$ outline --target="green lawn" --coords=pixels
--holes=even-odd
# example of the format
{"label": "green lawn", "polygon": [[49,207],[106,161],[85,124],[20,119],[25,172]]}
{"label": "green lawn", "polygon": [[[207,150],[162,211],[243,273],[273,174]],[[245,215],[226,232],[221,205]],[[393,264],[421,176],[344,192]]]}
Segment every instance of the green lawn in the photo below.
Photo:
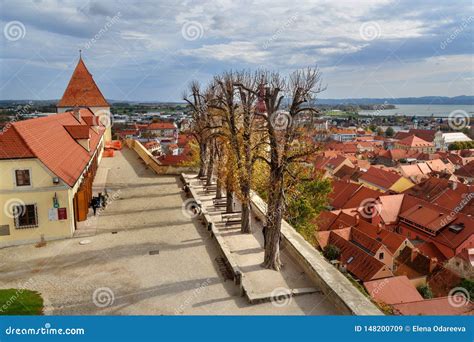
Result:
{"label": "green lawn", "polygon": [[41,296],[38,292],[24,289],[0,289],[0,315],[43,315],[43,300]]}

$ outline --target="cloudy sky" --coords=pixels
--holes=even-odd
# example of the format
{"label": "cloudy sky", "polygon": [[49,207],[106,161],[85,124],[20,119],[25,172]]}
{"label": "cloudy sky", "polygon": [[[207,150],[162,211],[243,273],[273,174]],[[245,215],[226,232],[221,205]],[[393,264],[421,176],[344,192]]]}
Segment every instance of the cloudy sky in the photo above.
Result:
{"label": "cloudy sky", "polygon": [[474,95],[474,62],[473,57],[474,11],[472,1],[416,1],[412,0],[388,1],[317,1],[281,0],[145,1],[0,0],[0,23],[2,27],[0,53],[0,99],[56,99],[61,97],[78,58],[78,50],[82,49],[85,62],[105,96],[116,100],[179,101],[184,89],[191,79],[206,81],[214,74],[227,69],[255,69],[261,67],[278,70],[285,74],[297,68],[319,65],[328,88],[321,96],[325,98],[395,97],[435,95],[451,96]]}

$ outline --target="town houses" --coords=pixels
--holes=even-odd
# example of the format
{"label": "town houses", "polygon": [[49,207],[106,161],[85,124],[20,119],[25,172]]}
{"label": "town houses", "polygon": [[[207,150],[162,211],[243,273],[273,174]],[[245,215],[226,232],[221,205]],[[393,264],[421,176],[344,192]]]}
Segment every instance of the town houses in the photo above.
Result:
{"label": "town houses", "polygon": [[[314,222],[316,246],[327,255],[333,255],[330,259],[334,266],[360,283],[377,303],[394,314],[472,314],[473,307],[453,308],[449,303],[450,290],[455,287],[464,279],[474,280],[474,166],[472,150],[447,150],[450,139],[461,141],[471,140],[461,133],[443,133],[435,130],[413,129],[397,132],[394,137],[383,137],[364,129],[330,128],[334,132],[322,142],[320,132],[315,140],[321,145],[321,151],[313,160],[313,167],[325,177],[331,178],[333,190],[330,194],[327,210],[322,212]],[[430,288],[430,297],[420,295],[422,288]]]}

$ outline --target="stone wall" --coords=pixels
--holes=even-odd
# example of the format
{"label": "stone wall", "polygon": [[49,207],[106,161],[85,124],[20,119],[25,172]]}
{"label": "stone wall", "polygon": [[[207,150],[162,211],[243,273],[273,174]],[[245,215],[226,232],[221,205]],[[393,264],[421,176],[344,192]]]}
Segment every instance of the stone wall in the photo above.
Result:
{"label": "stone wall", "polygon": [[[343,274],[332,265],[312,246],[290,225],[286,221],[282,221],[282,246],[296,261],[305,271],[305,272],[342,313],[350,315],[382,315],[383,313],[365,296],[355,287],[351,283]],[[265,219],[267,205],[255,192],[252,192],[252,209],[255,215],[264,222]]]}
{"label": "stone wall", "polygon": [[156,172],[157,174],[168,175],[179,175],[182,173],[193,173],[197,172],[197,168],[193,167],[168,166],[160,165],[159,161],[138,141],[131,139],[127,139],[125,142],[128,147],[136,152],[140,158],[144,161],[146,165]]}

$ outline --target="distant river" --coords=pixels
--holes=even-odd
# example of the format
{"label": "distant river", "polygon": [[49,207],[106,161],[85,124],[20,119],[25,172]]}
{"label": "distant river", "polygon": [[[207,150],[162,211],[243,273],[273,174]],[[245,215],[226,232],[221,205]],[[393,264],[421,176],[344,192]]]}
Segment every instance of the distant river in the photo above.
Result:
{"label": "distant river", "polygon": [[379,110],[363,110],[359,111],[359,114],[364,115],[369,115],[392,116],[396,115],[417,116],[424,116],[447,117],[453,111],[458,110],[462,110],[468,113],[472,117],[474,117],[474,106],[468,105],[426,105],[422,104],[416,105],[405,105],[397,104],[395,109]]}

